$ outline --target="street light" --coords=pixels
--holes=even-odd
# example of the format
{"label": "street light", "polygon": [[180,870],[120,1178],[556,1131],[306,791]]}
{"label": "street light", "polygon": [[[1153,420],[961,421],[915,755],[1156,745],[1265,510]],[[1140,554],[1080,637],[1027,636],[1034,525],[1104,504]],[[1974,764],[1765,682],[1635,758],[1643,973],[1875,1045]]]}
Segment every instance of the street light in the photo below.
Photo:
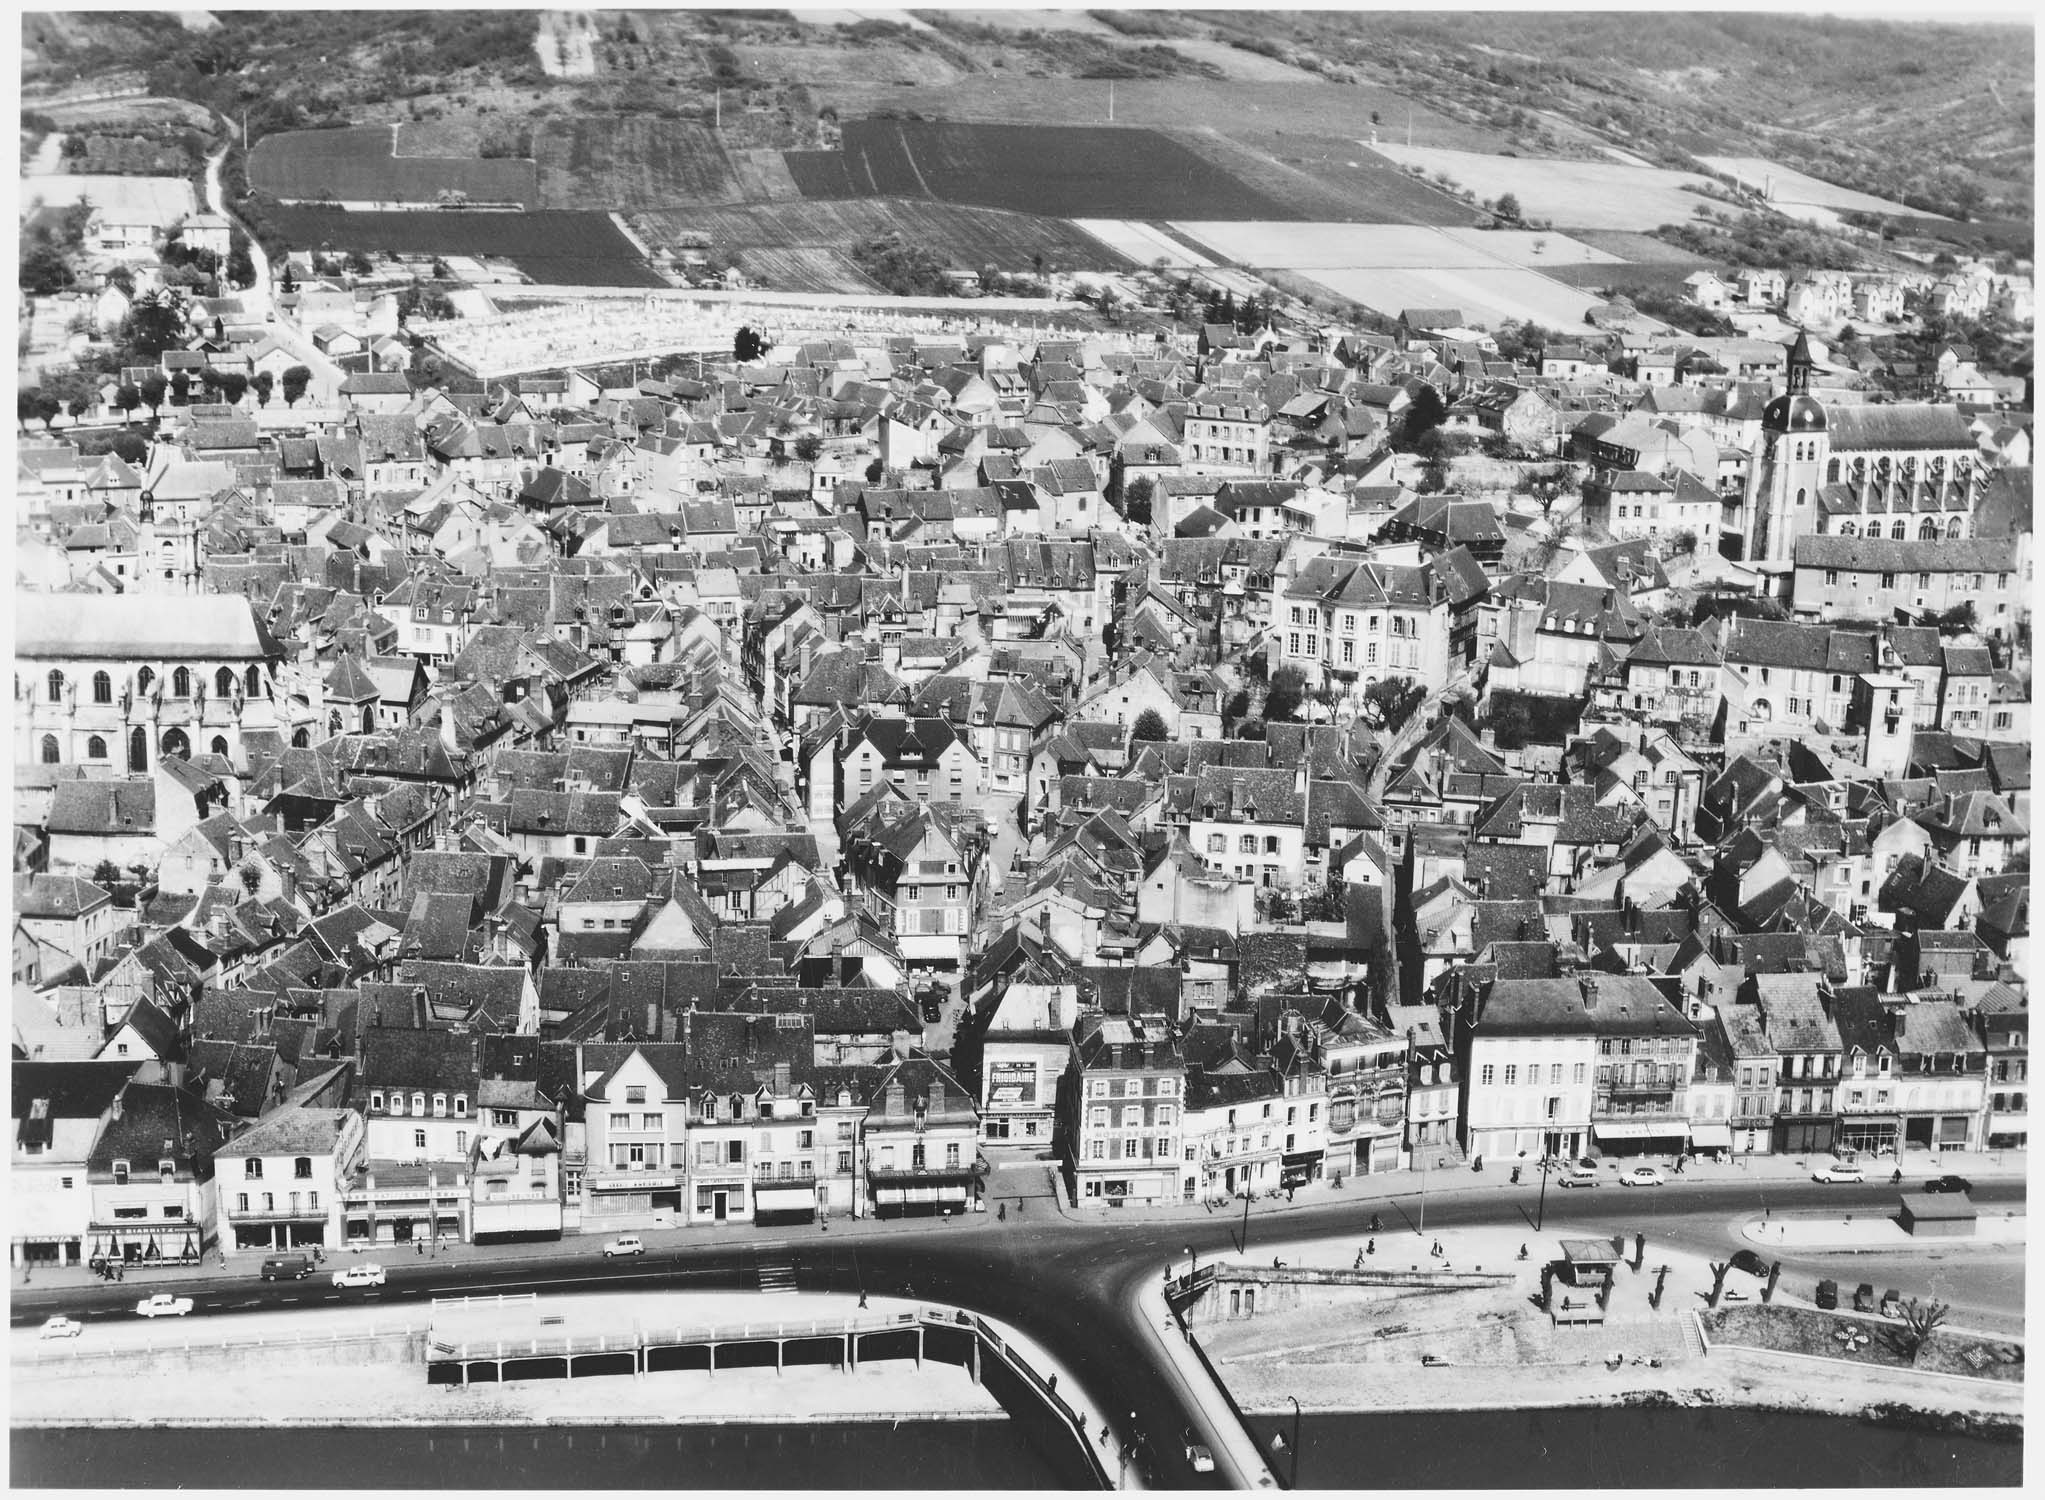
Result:
{"label": "street light", "polygon": [[1541,1164],[1542,1172],[1540,1195],[1537,1211],[1536,1229],[1537,1233],[1542,1230],[1545,1213],[1545,1196],[1552,1160],[1552,1154],[1544,1151]]}
{"label": "street light", "polygon": [[1197,1253],[1191,1246],[1183,1247],[1182,1252],[1188,1255],[1192,1261],[1188,1274],[1189,1280],[1197,1275]]}
{"label": "street light", "polygon": [[[1286,1399],[1294,1406],[1294,1419],[1291,1444],[1290,1475],[1287,1487],[1296,1490],[1298,1486],[1298,1468],[1299,1460],[1301,1407],[1296,1397],[1288,1395]],[[1286,1436],[1281,1432],[1273,1435],[1271,1446],[1275,1452],[1284,1452],[1287,1448]]]}

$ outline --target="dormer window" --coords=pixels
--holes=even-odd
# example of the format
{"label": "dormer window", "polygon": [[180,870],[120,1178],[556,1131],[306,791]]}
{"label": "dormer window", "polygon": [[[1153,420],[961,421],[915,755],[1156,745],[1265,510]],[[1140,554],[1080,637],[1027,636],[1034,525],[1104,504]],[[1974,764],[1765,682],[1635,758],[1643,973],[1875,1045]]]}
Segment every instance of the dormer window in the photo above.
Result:
{"label": "dormer window", "polygon": [[414,1093],[411,1097],[411,1113],[417,1116],[424,1116],[426,1112],[426,1096],[422,1093]]}
{"label": "dormer window", "polygon": [[160,1181],[169,1182],[174,1179],[176,1170],[174,1159],[167,1157],[159,1160],[158,1170]]}
{"label": "dormer window", "polygon": [[372,1091],[369,1097],[369,1107],[372,1112],[382,1112],[385,1105],[384,1094],[380,1091]]}
{"label": "dormer window", "polygon": [[468,1106],[466,1096],[459,1094],[454,1097],[454,1113],[457,1118],[466,1118],[468,1113]]}
{"label": "dormer window", "polygon": [[130,1163],[123,1159],[117,1159],[112,1164],[112,1168],[114,1179],[116,1185],[124,1186],[128,1184],[130,1175]]}

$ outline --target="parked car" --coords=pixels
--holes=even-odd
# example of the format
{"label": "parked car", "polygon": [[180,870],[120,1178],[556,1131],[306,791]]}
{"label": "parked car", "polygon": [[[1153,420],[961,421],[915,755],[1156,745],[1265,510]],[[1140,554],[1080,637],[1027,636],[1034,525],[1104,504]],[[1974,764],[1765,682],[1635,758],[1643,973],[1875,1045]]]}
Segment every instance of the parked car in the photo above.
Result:
{"label": "parked car", "polygon": [[603,1246],[602,1254],[606,1257],[643,1255],[646,1251],[641,1237],[634,1235],[622,1235],[612,1239]]}
{"label": "parked car", "polygon": [[1754,1250],[1742,1248],[1733,1254],[1730,1261],[1731,1267],[1757,1277],[1765,1277],[1767,1273],[1766,1264]]}
{"label": "parked car", "polygon": [[1579,1166],[1571,1166],[1562,1173],[1558,1179],[1560,1187],[1569,1188],[1593,1188],[1599,1185],[1600,1180],[1596,1172]]}
{"label": "parked car", "polygon": [[1860,1165],[1838,1162],[1833,1162],[1822,1166],[1812,1174],[1812,1181],[1820,1183],[1860,1183],[1864,1181],[1864,1174]]}
{"label": "parked car", "polygon": [[1815,1295],[1815,1303],[1821,1310],[1836,1310],[1839,1303],[1839,1287],[1836,1280],[1827,1278],[1817,1284]]}
{"label": "parked car", "polygon": [[194,1308],[193,1298],[178,1297],[168,1293],[158,1293],[138,1303],[135,1309],[136,1315],[147,1318],[188,1315]]}
{"label": "parked car", "polygon": [[1924,1191],[1931,1193],[1970,1193],[1972,1189],[1971,1181],[1957,1175],[1947,1174],[1928,1180],[1924,1186]]}
{"label": "parked car", "polygon": [[1595,1172],[1599,1164],[1597,1159],[1584,1155],[1573,1164],[1576,1169]]}
{"label": "parked car", "polygon": [[63,1338],[75,1338],[83,1332],[83,1324],[65,1315],[57,1315],[48,1319],[40,1328],[40,1337],[44,1339]]}
{"label": "parked car", "polygon": [[379,1263],[362,1263],[334,1272],[331,1283],[338,1288],[381,1286],[386,1285],[386,1271]]}
{"label": "parked car", "polygon": [[1853,1311],[1865,1313],[1875,1311],[1875,1291],[1872,1283],[1860,1283],[1853,1295]]}
{"label": "parked car", "polygon": [[1212,1473],[1216,1468],[1211,1450],[1205,1445],[1199,1442],[1191,1428],[1186,1428],[1182,1434],[1182,1438],[1186,1460],[1196,1473]]}
{"label": "parked car", "polygon": [[1882,1316],[1894,1318],[1900,1315],[1902,1301],[1900,1292],[1892,1287],[1882,1294],[1880,1309]]}
{"label": "parked car", "polygon": [[1619,1181],[1622,1185],[1633,1187],[1657,1187],[1665,1184],[1666,1178],[1658,1168],[1648,1165],[1641,1165],[1629,1169],[1620,1175]]}

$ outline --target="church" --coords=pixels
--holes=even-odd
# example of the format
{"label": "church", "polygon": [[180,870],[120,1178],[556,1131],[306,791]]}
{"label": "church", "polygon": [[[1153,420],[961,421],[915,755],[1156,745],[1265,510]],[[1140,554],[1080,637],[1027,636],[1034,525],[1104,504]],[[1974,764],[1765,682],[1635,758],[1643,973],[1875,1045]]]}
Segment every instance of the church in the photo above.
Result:
{"label": "church", "polygon": [[1786,573],[1792,568],[1795,539],[1812,534],[1899,540],[1957,540],[1971,536],[1975,503],[1987,477],[1966,418],[1956,406],[1928,404],[1829,407],[1810,392],[1813,360],[1807,336],[1800,332],[1788,358],[1788,389],[1764,407],[1760,442],[1743,507],[1744,524],[1732,539],[1743,548],[1744,558],[1766,573]]}

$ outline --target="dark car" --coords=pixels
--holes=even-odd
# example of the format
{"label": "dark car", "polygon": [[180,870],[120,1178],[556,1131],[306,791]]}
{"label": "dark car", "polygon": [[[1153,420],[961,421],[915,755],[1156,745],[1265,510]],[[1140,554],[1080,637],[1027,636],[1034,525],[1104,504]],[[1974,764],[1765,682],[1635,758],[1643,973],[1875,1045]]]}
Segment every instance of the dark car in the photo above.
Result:
{"label": "dark car", "polygon": [[1816,1304],[1820,1309],[1836,1310],[1839,1303],[1839,1287],[1837,1281],[1832,1279],[1824,1279],[1817,1284],[1815,1298]]}
{"label": "dark car", "polygon": [[1765,1277],[1767,1273],[1765,1263],[1757,1253],[1750,1249],[1741,1249],[1733,1254],[1730,1261],[1732,1268],[1759,1277]]}
{"label": "dark car", "polygon": [[1873,1312],[1876,1306],[1875,1291],[1872,1283],[1861,1283],[1855,1290],[1853,1298],[1853,1309],[1857,1312]]}
{"label": "dark car", "polygon": [[1931,1179],[1924,1184],[1924,1191],[1931,1193],[1971,1193],[1972,1184],[1969,1180],[1959,1176],[1947,1174]]}

